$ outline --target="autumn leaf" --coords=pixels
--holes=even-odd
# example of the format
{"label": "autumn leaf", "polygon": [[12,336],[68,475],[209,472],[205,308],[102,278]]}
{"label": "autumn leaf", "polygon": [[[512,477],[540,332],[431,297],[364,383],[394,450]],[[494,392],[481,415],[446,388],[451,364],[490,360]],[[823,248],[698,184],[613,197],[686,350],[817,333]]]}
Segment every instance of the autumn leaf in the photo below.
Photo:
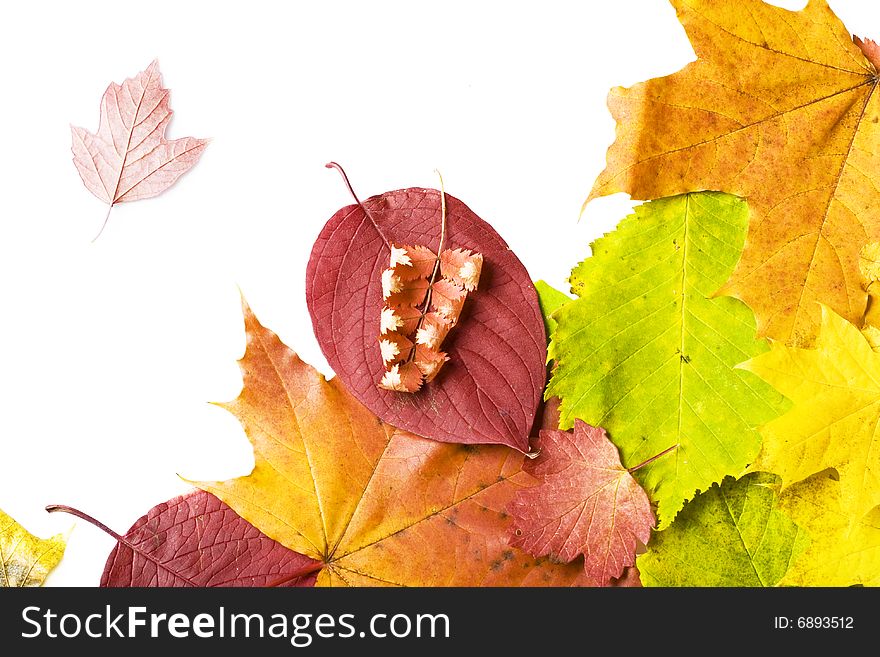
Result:
{"label": "autumn leaf", "polygon": [[523,470],[537,478],[540,484],[517,492],[508,509],[514,520],[514,532],[510,543],[535,556],[548,556],[562,562],[570,562],[583,554],[585,572],[601,585],[621,576],[625,567],[634,565],[637,545],[647,543],[655,523],[647,495],[628,471],[621,466],[617,450],[602,429],[576,420],[573,433],[557,430],[542,430],[536,445],[541,454],[533,461],[527,461]]}
{"label": "autumn leaf", "polygon": [[752,469],[771,471],[780,475],[784,488],[828,468],[834,468],[839,474],[839,503],[842,511],[858,519],[880,503],[880,448],[877,443],[877,432],[880,421],[880,353],[874,352],[863,334],[854,326],[825,306],[821,306],[822,323],[814,349],[802,349],[775,342],[770,351],[744,363],[741,367],[758,375],[791,400],[794,404],[788,412],[762,426],[763,448]]}
{"label": "autumn leaf", "polygon": [[859,265],[863,280],[862,284],[867,293],[868,297],[864,318],[860,325],[873,345],[878,341],[872,339],[878,332],[877,328],[880,324],[880,282],[880,243],[872,242],[865,245],[860,252]]}
{"label": "autumn leaf", "polygon": [[643,586],[773,586],[778,585],[792,564],[809,544],[809,537],[779,507],[779,500],[774,490],[775,476],[764,473],[752,473],[738,480],[727,478],[720,486],[716,484],[687,504],[671,526],[665,531],[655,533],[646,552],[638,557],[637,562]]}
{"label": "autumn leaf", "polygon": [[436,190],[414,188],[385,193],[339,210],[325,225],[313,248],[307,269],[306,296],[315,334],[329,365],[349,391],[375,415],[394,426],[434,440],[446,442],[504,444],[525,452],[545,381],[546,339],[538,299],[527,270],[497,233],[460,201],[447,193],[447,248],[467,250],[484,256],[479,288],[470,293],[459,322],[443,344],[450,359],[435,380],[413,395],[381,389],[377,384],[386,372],[376,336],[380,334],[380,309],[384,303],[381,276],[391,256],[391,245],[438,245],[441,228],[441,194]]}
{"label": "autumn leaf", "polygon": [[239,398],[223,406],[239,418],[254,448],[255,466],[250,475],[222,482],[201,482],[196,485],[220,498],[264,533],[293,550],[322,563],[317,586],[407,585],[412,586],[575,585],[592,583],[580,563],[561,565],[532,557],[506,543],[512,521],[505,510],[518,489],[536,482],[522,470],[523,455],[503,446],[452,445],[419,438],[384,423],[348,393],[338,377],[328,381],[301,360],[270,331],[262,327],[245,304],[246,352],[240,363],[245,384]]}
{"label": "autumn leaf", "polygon": [[102,587],[160,587],[312,586],[316,576],[317,562],[284,547],[261,533],[215,497],[202,491],[196,491],[160,504],[136,521],[123,537],[90,516],[75,509],[59,505],[49,506],[47,510],[71,513],[95,525],[116,539],[117,543],[108,558],[100,583]]}
{"label": "autumn leaf", "polygon": [[608,166],[595,183],[590,198],[624,191],[637,199],[651,199],[707,189],[722,190],[747,198],[753,213],[746,249],[723,293],[741,298],[755,311],[759,333],[799,347],[813,342],[819,325],[819,301],[853,323],[861,321],[867,296],[859,284],[858,255],[863,244],[880,239],[880,102],[875,95],[880,58],[868,59],[824,0],[811,0],[802,11],[794,12],[754,0],[672,0],[698,58],[675,74],[611,91],[608,103],[617,124],[617,139],[608,151]]}
{"label": "autumn leaf", "polygon": [[386,370],[378,386],[387,390],[410,393],[417,392],[424,382],[432,382],[450,357],[439,349],[449,333],[458,323],[468,293],[476,290],[482,269],[483,255],[460,249],[443,249],[446,222],[445,197],[441,196],[441,232],[439,256],[424,246],[390,245],[391,255],[388,268],[382,272],[383,304],[380,313],[380,331],[378,336],[381,354]]}
{"label": "autumn leaf", "polygon": [[538,294],[539,302],[544,320],[548,337],[556,330],[557,322],[552,318],[553,313],[564,305],[572,300],[569,296],[553,287],[544,281],[540,280],[535,282],[535,287]]}
{"label": "autumn leaf", "polygon": [[782,585],[799,586],[849,586],[853,585],[880,586],[880,507],[876,507],[862,517],[853,517],[844,511],[840,503],[840,486],[833,471],[824,471],[789,487],[780,497],[780,508],[808,533],[811,539],[810,545],[796,561],[781,582]]}
{"label": "autumn leaf", "polygon": [[613,231],[592,244],[593,255],[575,268],[569,280],[578,298],[553,313],[558,325],[551,337],[550,355],[557,363],[545,396],[562,398],[560,429],[572,428],[576,418],[606,429],[620,452],[624,467],[631,468],[677,444],[678,448],[634,473],[658,506],[659,528],[666,527],[687,499],[728,475],[739,476],[758,453],[761,439],[756,427],[779,414],[785,402],[778,393],[751,374],[733,369],[740,362],[767,350],[766,342],[756,340],[753,314],[740,300],[711,295],[733,269],[745,239],[749,211],[744,201],[721,193],[699,193],[658,200],[639,207]]}
{"label": "autumn leaf", "polygon": [[109,206],[156,196],[164,191],[196,163],[207,145],[208,140],[189,137],[168,141],[164,135],[172,115],[169,103],[170,91],[163,87],[158,62],[154,60],[147,69],[119,84],[111,83],[102,97],[98,133],[92,133],[80,127],[71,127],[73,160],[86,188]]}
{"label": "autumn leaf", "polygon": [[49,539],[41,539],[31,534],[6,513],[0,510],[0,587],[35,587],[42,586],[50,572],[59,564],[65,549],[65,537],[61,533]]}

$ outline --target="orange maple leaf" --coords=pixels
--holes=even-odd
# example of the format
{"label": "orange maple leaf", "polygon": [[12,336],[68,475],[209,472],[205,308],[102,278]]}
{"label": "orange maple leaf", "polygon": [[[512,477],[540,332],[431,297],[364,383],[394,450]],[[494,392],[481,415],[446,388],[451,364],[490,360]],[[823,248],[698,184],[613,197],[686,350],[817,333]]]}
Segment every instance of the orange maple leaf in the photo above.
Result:
{"label": "orange maple leaf", "polygon": [[607,169],[598,177],[589,198],[623,191],[638,199],[651,199],[702,190],[719,190],[747,197],[753,214],[742,260],[721,292],[743,299],[756,313],[759,333],[793,345],[812,345],[819,325],[820,301],[854,323],[860,320],[866,308],[866,294],[860,283],[857,260],[861,246],[880,238],[880,101],[876,95],[880,52],[872,41],[854,41],[824,0],[811,0],[803,11],[793,12],[755,0],[671,0],[697,54],[697,60],[671,75],[611,91],[608,104],[617,122],[617,139],[608,152]]}
{"label": "orange maple leaf", "polygon": [[[323,563],[316,586],[388,585],[431,586],[593,585],[581,563],[556,564],[545,558],[535,558],[507,544],[512,521],[505,510],[518,490],[537,482],[522,469],[524,455],[504,446],[467,446],[430,441],[399,430],[381,421],[349,394],[336,378],[328,381],[260,324],[245,304],[247,350],[240,363],[245,384],[239,398],[223,406],[239,418],[254,448],[255,466],[250,475],[222,482],[201,482],[196,485],[220,498],[263,533],[284,545]],[[630,572],[623,583],[638,584]]]}

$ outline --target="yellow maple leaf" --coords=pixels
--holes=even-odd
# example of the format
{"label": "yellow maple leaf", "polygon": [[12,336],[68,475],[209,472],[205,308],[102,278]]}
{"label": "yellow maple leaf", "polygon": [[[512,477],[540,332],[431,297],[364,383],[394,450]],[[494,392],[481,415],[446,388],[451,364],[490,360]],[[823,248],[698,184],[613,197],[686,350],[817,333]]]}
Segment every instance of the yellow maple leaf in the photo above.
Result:
{"label": "yellow maple leaf", "polygon": [[48,539],[41,539],[31,534],[6,513],[0,510],[0,587],[30,587],[41,586],[50,572],[55,568],[62,558],[65,547],[65,536],[60,534]]}
{"label": "yellow maple leaf", "polygon": [[828,468],[834,468],[839,473],[840,511],[858,519],[880,503],[880,355],[857,328],[823,305],[820,331],[813,349],[790,347],[778,342],[772,344],[771,350],[739,365],[765,380],[793,402],[789,411],[761,427],[762,450],[751,469],[773,472],[781,476],[783,488]]}
{"label": "yellow maple leaf", "polygon": [[860,286],[858,263],[861,245],[880,239],[880,102],[876,94],[878,53],[869,41],[861,50],[824,0],[811,0],[803,11],[794,12],[754,0],[671,0],[697,54],[697,60],[671,75],[611,91],[608,105],[618,123],[616,140],[608,152],[607,167],[597,180],[589,198],[623,191],[638,199],[652,199],[700,190],[720,190],[747,198],[753,214],[744,255],[722,292],[742,299],[756,312],[759,334],[798,346],[812,345],[819,322],[818,300],[852,322],[860,322],[866,308],[866,291]]}
{"label": "yellow maple leaf", "polygon": [[867,305],[863,321],[864,322],[863,331],[876,350],[880,333],[876,327],[880,325],[880,281],[880,242],[871,242],[863,247],[860,253],[859,264],[863,280],[862,284],[867,293]]}
{"label": "yellow maple leaf", "polygon": [[795,522],[807,532],[811,539],[809,546],[793,563],[780,584],[794,586],[827,586],[880,585],[880,507],[876,507],[863,517],[854,517],[843,510],[840,503],[840,486],[830,471],[824,471],[788,488],[780,498],[780,508],[789,514]]}

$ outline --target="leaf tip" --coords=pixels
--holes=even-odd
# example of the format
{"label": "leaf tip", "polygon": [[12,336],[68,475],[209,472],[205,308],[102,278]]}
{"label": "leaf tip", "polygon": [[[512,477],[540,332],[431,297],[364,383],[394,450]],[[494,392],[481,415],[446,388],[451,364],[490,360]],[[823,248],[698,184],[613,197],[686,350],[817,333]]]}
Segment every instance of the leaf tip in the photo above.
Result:
{"label": "leaf tip", "polygon": [[595,198],[594,190],[592,190],[587,198],[582,204],[577,218],[577,222],[580,222],[586,210],[587,205]]}
{"label": "leaf tip", "polygon": [[246,325],[250,322],[256,319],[254,314],[242,290],[239,286],[236,286],[239,293],[239,298],[242,312]]}
{"label": "leaf tip", "polygon": [[182,481],[192,486],[208,492],[204,487],[206,484],[203,482],[196,480],[190,479],[183,475],[179,473],[175,473],[175,476]]}

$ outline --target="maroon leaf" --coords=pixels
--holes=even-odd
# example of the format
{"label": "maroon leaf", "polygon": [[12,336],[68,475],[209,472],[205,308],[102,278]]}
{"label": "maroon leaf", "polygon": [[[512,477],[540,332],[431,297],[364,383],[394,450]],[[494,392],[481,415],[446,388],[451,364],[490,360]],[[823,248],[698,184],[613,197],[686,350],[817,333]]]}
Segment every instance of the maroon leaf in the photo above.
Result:
{"label": "maroon leaf", "polygon": [[438,190],[413,188],[390,192],[365,200],[364,204],[376,225],[358,204],[342,208],[326,223],[311,252],[306,281],[307,301],[317,339],[331,367],[348,389],[371,411],[386,422],[425,437],[444,442],[505,444],[525,452],[545,381],[546,339],[537,294],[527,271],[496,231],[456,198],[446,194],[447,224],[446,249],[465,249],[483,254],[484,261],[479,287],[469,294],[460,322],[443,344],[450,360],[434,379],[412,395],[378,388],[385,370],[378,341],[382,303],[381,273],[390,261],[390,244],[415,244],[437,249],[441,227],[441,198]]}
{"label": "maroon leaf", "polygon": [[602,585],[625,575],[624,568],[634,565],[637,546],[647,543],[655,521],[647,495],[628,470],[621,465],[617,448],[609,440],[604,430],[576,420],[573,432],[548,429],[540,430],[538,458],[525,464],[524,470],[539,479],[540,485],[518,491],[508,510],[514,520],[515,532],[510,544],[536,556],[548,555],[567,564],[583,554],[586,573]]}
{"label": "maroon leaf", "polygon": [[46,507],[51,511],[65,511],[89,521],[116,538],[118,542],[109,556],[100,583],[101,587],[170,587],[313,586],[321,563],[285,547],[263,534],[216,497],[203,491],[195,491],[157,505],[135,523],[124,536],[120,536],[99,522],[81,512],[62,506]]}

